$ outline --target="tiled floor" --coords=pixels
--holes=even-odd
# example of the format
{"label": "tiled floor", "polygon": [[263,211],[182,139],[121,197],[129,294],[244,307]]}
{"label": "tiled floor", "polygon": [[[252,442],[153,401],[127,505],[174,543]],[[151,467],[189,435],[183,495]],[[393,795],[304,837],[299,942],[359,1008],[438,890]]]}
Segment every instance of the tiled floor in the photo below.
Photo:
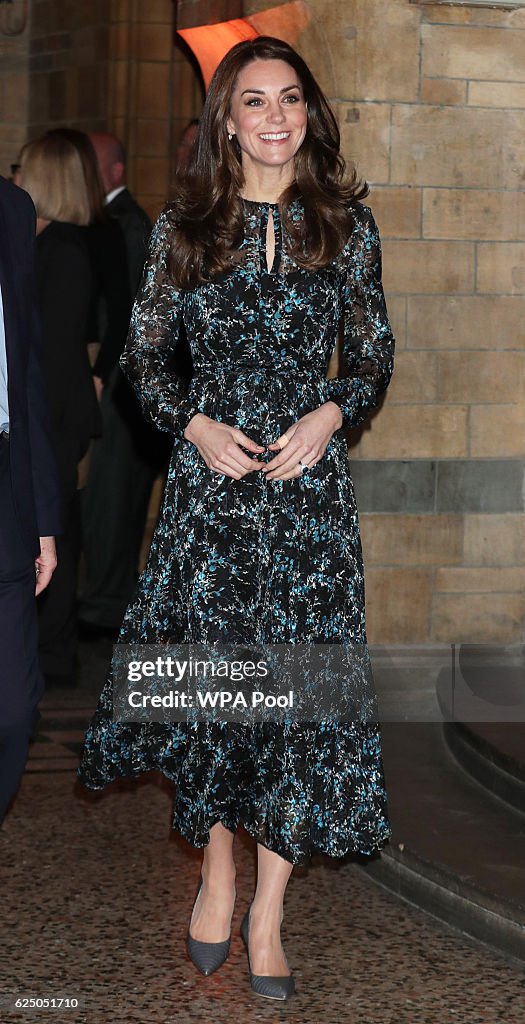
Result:
{"label": "tiled floor", "polygon": [[44,718],[17,801],[0,831],[0,890],[2,894],[0,993],[23,996],[78,998],[80,1009],[15,1011],[4,1005],[0,1010],[0,1024],[26,1020],[74,1024],[248,1024],[252,1022],[321,1024],[522,1024],[525,1017],[525,977],[518,969],[397,901],[370,881],[351,860],[340,862],[318,857],[310,869],[294,870],[286,893],[283,941],[297,984],[297,995],[284,1007],[259,998],[250,992],[245,951],[237,929],[253,888],[254,845],[241,831],[235,840],[238,897],[230,958],[221,970],[210,978],[200,976],[186,956],[184,938],[198,875],[200,856],[170,830],[172,789],[160,776],[151,775],[136,783],[116,783],[103,794],[88,793],[77,783],[74,772],[88,701],[82,688],[70,694],[50,693],[44,704]]}

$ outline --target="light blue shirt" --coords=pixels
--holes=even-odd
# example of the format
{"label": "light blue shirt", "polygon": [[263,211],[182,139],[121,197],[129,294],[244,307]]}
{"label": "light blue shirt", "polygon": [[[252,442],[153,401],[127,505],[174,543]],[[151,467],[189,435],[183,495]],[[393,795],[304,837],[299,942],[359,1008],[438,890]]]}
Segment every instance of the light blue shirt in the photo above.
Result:
{"label": "light blue shirt", "polygon": [[7,364],[3,307],[1,286],[0,289],[0,433],[9,429],[8,383]]}

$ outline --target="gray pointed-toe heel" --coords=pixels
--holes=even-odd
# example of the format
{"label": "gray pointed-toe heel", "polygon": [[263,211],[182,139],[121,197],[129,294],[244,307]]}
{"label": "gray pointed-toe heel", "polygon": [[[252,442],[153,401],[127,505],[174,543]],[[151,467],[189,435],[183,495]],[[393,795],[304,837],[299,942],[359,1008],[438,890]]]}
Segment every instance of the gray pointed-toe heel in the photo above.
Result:
{"label": "gray pointed-toe heel", "polygon": [[[195,966],[206,976],[210,975],[220,968],[227,958],[230,950],[230,946],[231,936],[227,939],[220,942],[204,942],[195,939],[191,936],[189,926],[186,941],[188,953]],[[198,884],[194,902],[195,905],[202,883],[202,875]]]}
{"label": "gray pointed-toe heel", "polygon": [[247,951],[250,974],[250,982],[252,990],[259,995],[268,998],[284,1001],[290,998],[295,992],[295,985],[293,975],[285,976],[260,976],[252,974],[249,950],[249,925],[250,907],[244,915],[241,925],[241,935],[245,943]]}

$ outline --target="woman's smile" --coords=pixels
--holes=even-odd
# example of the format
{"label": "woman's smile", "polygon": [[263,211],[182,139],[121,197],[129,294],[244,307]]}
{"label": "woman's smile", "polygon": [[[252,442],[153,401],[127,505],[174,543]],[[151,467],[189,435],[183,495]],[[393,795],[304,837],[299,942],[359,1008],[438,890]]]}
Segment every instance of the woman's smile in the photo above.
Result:
{"label": "woman's smile", "polygon": [[265,143],[276,144],[280,144],[288,140],[290,136],[290,132],[281,132],[279,133],[266,133],[259,136]]}

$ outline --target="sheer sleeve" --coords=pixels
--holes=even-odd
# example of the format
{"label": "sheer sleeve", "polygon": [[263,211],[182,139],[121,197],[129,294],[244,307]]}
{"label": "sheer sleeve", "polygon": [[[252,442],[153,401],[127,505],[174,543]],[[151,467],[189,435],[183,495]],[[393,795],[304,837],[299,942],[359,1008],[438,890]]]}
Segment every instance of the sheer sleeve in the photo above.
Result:
{"label": "sheer sleeve", "polygon": [[187,397],[187,383],[173,365],[173,354],[178,339],[182,316],[183,292],[175,287],[170,278],[168,265],[172,228],[165,209],[160,215],[153,229],[141,283],[132,311],[130,327],[125,348],[120,359],[120,366],[136,392],[146,417],[159,428],[181,438],[187,424],[198,410],[196,402]]}
{"label": "sheer sleeve", "polygon": [[343,357],[348,376],[329,379],[328,399],[336,403],[341,409],[343,421],[339,431],[355,426],[364,421],[372,409],[377,406],[380,395],[386,390],[393,371],[394,339],[389,322],[381,280],[381,246],[378,230],[371,209],[361,206],[351,238],[345,247],[346,273],[343,298],[344,318]]}

